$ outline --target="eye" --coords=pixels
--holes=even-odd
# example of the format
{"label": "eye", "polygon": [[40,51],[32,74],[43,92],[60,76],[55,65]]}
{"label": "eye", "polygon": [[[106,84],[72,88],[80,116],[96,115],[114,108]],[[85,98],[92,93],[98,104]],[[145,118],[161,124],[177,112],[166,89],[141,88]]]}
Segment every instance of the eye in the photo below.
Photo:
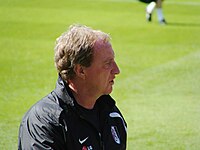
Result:
{"label": "eye", "polygon": [[111,61],[110,61],[105,64],[110,66],[112,63]]}
{"label": "eye", "polygon": [[112,67],[113,63],[113,61],[111,60],[106,62],[105,63],[105,68],[108,69]]}

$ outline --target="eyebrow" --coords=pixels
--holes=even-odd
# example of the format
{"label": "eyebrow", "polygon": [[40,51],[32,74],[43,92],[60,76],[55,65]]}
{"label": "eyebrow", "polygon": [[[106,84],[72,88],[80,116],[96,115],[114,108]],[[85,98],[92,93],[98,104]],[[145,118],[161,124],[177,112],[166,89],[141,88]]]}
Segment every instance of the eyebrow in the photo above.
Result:
{"label": "eyebrow", "polygon": [[103,62],[105,63],[110,61],[114,61],[114,58],[107,58],[109,59],[105,59]]}

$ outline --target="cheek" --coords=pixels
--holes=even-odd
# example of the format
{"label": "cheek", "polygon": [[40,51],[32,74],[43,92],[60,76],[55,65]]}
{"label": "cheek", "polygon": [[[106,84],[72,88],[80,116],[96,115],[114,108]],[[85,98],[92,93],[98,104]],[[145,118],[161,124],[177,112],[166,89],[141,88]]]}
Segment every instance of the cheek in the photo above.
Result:
{"label": "cheek", "polygon": [[92,77],[93,78],[89,78],[89,80],[93,80],[93,82],[97,85],[94,85],[102,88],[106,88],[109,82],[109,74],[104,72],[95,72]]}
{"label": "cheek", "polygon": [[87,78],[88,82],[94,82],[92,83],[97,85],[95,86],[105,86],[109,83],[111,71],[110,69],[100,68],[97,67],[96,69],[92,70],[88,70],[87,73]]}
{"label": "cheek", "polygon": [[105,73],[101,75],[100,78],[101,81],[104,86],[108,86],[110,79],[110,74],[109,73]]}

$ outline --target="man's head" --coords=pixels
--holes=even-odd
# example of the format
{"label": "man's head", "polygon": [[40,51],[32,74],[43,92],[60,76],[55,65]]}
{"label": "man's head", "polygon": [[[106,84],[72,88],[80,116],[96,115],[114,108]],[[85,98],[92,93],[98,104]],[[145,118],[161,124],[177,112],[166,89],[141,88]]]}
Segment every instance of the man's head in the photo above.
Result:
{"label": "man's head", "polygon": [[58,71],[58,72],[64,80],[74,79],[75,75],[74,68],[76,64],[79,64],[85,67],[89,67],[93,61],[93,57],[94,45],[97,40],[100,40],[105,43],[108,43],[110,39],[109,35],[105,33],[98,30],[94,30],[88,27],[81,25],[74,25],[70,26],[68,31],[64,33],[56,40],[55,53],[55,64]]}
{"label": "man's head", "polygon": [[110,39],[109,35],[103,32],[98,30],[94,30],[88,27],[80,25],[72,25],[66,33],[62,34],[57,40],[57,44],[55,48],[55,63],[58,71],[62,78],[69,83],[78,88],[85,91],[86,94],[92,95],[97,98],[102,95],[106,94],[110,94],[112,91],[112,86],[114,83],[115,75],[120,73],[119,69],[114,59],[115,57],[114,52],[110,43]]}

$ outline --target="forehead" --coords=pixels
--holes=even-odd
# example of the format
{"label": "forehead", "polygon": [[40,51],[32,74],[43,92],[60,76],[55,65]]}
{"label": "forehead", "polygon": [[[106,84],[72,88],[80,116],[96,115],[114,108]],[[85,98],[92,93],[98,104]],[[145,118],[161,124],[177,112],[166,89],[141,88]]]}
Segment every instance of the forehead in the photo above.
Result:
{"label": "forehead", "polygon": [[114,51],[113,50],[110,42],[98,41],[96,41],[94,45],[94,57],[101,57],[105,58],[112,57],[113,59],[114,55]]}

